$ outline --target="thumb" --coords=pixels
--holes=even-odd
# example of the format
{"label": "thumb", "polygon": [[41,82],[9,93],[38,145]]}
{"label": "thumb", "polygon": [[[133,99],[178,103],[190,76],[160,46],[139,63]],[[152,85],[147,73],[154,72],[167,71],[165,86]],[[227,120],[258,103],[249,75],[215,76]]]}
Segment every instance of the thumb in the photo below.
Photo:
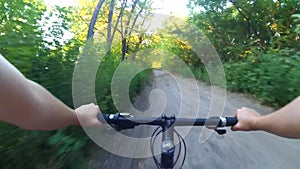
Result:
{"label": "thumb", "polygon": [[240,123],[235,124],[237,125],[232,126],[231,130],[232,128],[232,131],[236,131],[240,130]]}
{"label": "thumb", "polygon": [[93,127],[97,128],[101,128],[103,124],[97,119],[96,118],[93,122]]}

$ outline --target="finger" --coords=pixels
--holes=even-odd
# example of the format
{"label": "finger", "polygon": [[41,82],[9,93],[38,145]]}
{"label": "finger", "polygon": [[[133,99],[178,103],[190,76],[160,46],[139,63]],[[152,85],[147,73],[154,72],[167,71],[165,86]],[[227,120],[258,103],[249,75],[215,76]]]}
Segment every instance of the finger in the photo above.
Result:
{"label": "finger", "polygon": [[98,120],[94,120],[96,121],[93,121],[92,127],[99,128],[100,128],[104,125]]}
{"label": "finger", "polygon": [[236,127],[234,126],[232,126],[231,129],[233,131],[237,131]]}
{"label": "finger", "polygon": [[232,126],[231,130],[232,128],[232,131],[236,131],[240,130],[240,124],[238,122],[236,125]]}

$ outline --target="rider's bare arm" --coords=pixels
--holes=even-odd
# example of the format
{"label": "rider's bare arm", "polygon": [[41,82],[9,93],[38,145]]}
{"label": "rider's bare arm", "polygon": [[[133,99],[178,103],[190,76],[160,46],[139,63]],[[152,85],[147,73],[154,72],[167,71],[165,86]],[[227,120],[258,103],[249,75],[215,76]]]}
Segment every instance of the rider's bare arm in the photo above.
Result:
{"label": "rider's bare arm", "polygon": [[101,126],[96,117],[99,111],[98,106],[91,104],[82,106],[75,110],[69,108],[40,85],[27,79],[12,65],[3,57],[0,54],[0,120],[13,124],[25,129],[50,130],[61,128],[71,125],[79,125],[78,117],[79,117],[84,126],[93,127]]}
{"label": "rider's bare arm", "polygon": [[247,108],[242,108],[237,110],[236,114],[238,119],[238,123],[233,127],[233,130],[240,130],[244,131],[257,130],[261,130],[281,136],[291,138],[300,138],[300,96],[282,108],[270,114],[262,116],[255,111],[251,109]]}

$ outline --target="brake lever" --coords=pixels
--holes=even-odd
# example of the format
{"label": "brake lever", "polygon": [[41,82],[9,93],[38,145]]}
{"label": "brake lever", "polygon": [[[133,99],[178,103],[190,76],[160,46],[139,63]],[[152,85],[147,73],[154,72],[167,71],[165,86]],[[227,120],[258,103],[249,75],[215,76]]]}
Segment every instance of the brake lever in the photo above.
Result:
{"label": "brake lever", "polygon": [[220,135],[226,134],[226,129],[223,127],[219,127],[214,130]]}
{"label": "brake lever", "polygon": [[118,124],[117,122],[120,118],[124,118],[125,119],[129,117],[133,117],[133,116],[129,114],[131,113],[116,113],[118,114],[113,114],[109,115],[107,119],[106,119],[111,126],[116,130],[118,131],[126,129],[131,129],[135,127],[136,125],[136,123],[132,121],[128,120],[123,122],[124,123]]}
{"label": "brake lever", "polygon": [[129,118],[127,117],[135,117],[129,113],[124,112],[122,113],[116,113],[120,116],[119,117]]}
{"label": "brake lever", "polygon": [[226,128],[224,127],[226,123],[226,119],[221,117],[215,116],[211,117],[209,117],[205,123],[206,128],[211,129],[212,129],[218,133],[220,135],[222,135],[226,133]]}

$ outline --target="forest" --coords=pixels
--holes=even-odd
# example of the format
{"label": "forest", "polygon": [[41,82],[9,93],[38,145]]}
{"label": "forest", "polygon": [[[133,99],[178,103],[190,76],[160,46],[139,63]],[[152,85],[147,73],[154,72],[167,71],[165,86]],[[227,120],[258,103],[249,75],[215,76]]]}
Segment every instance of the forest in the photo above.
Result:
{"label": "forest", "polygon": [[[133,77],[129,87],[129,95],[131,100],[142,91],[145,84],[151,79],[152,69],[167,69],[183,76],[189,76],[185,69],[178,69],[174,56],[178,56],[189,68],[196,78],[210,85],[214,83],[207,72],[207,67],[214,66],[213,62],[205,65],[193,48],[193,43],[202,40],[194,36],[188,41],[172,35],[176,34],[189,35],[192,29],[196,29],[207,38],[217,52],[225,72],[226,82],[226,89],[233,92],[243,93],[267,105],[277,108],[283,106],[300,95],[300,0],[189,0],[187,7],[190,13],[183,18],[181,23],[176,23],[177,17],[170,17],[164,24],[164,28],[150,33],[146,28],[146,21],[151,19],[155,10],[152,6],[154,0],[79,0],[76,5],[67,7],[55,6],[47,6],[43,0],[0,0],[0,53],[24,74],[27,78],[39,83],[67,105],[74,109],[74,98],[72,98],[72,86],[75,66],[85,55],[94,56],[86,64],[102,62],[97,69],[95,80],[95,89],[97,102],[103,113],[118,113],[113,101],[111,91],[112,76],[121,63],[125,63],[125,74],[135,70],[131,64],[135,63],[141,68],[148,67]],[[81,128],[75,126],[52,131],[27,131],[5,123],[0,123],[0,165],[2,169],[51,168],[89,168],[91,149],[97,149],[93,142],[89,139]],[[173,54],[157,57],[157,50],[164,50]],[[146,57],[143,51],[151,51]],[[90,74],[89,69],[83,74]]]}

